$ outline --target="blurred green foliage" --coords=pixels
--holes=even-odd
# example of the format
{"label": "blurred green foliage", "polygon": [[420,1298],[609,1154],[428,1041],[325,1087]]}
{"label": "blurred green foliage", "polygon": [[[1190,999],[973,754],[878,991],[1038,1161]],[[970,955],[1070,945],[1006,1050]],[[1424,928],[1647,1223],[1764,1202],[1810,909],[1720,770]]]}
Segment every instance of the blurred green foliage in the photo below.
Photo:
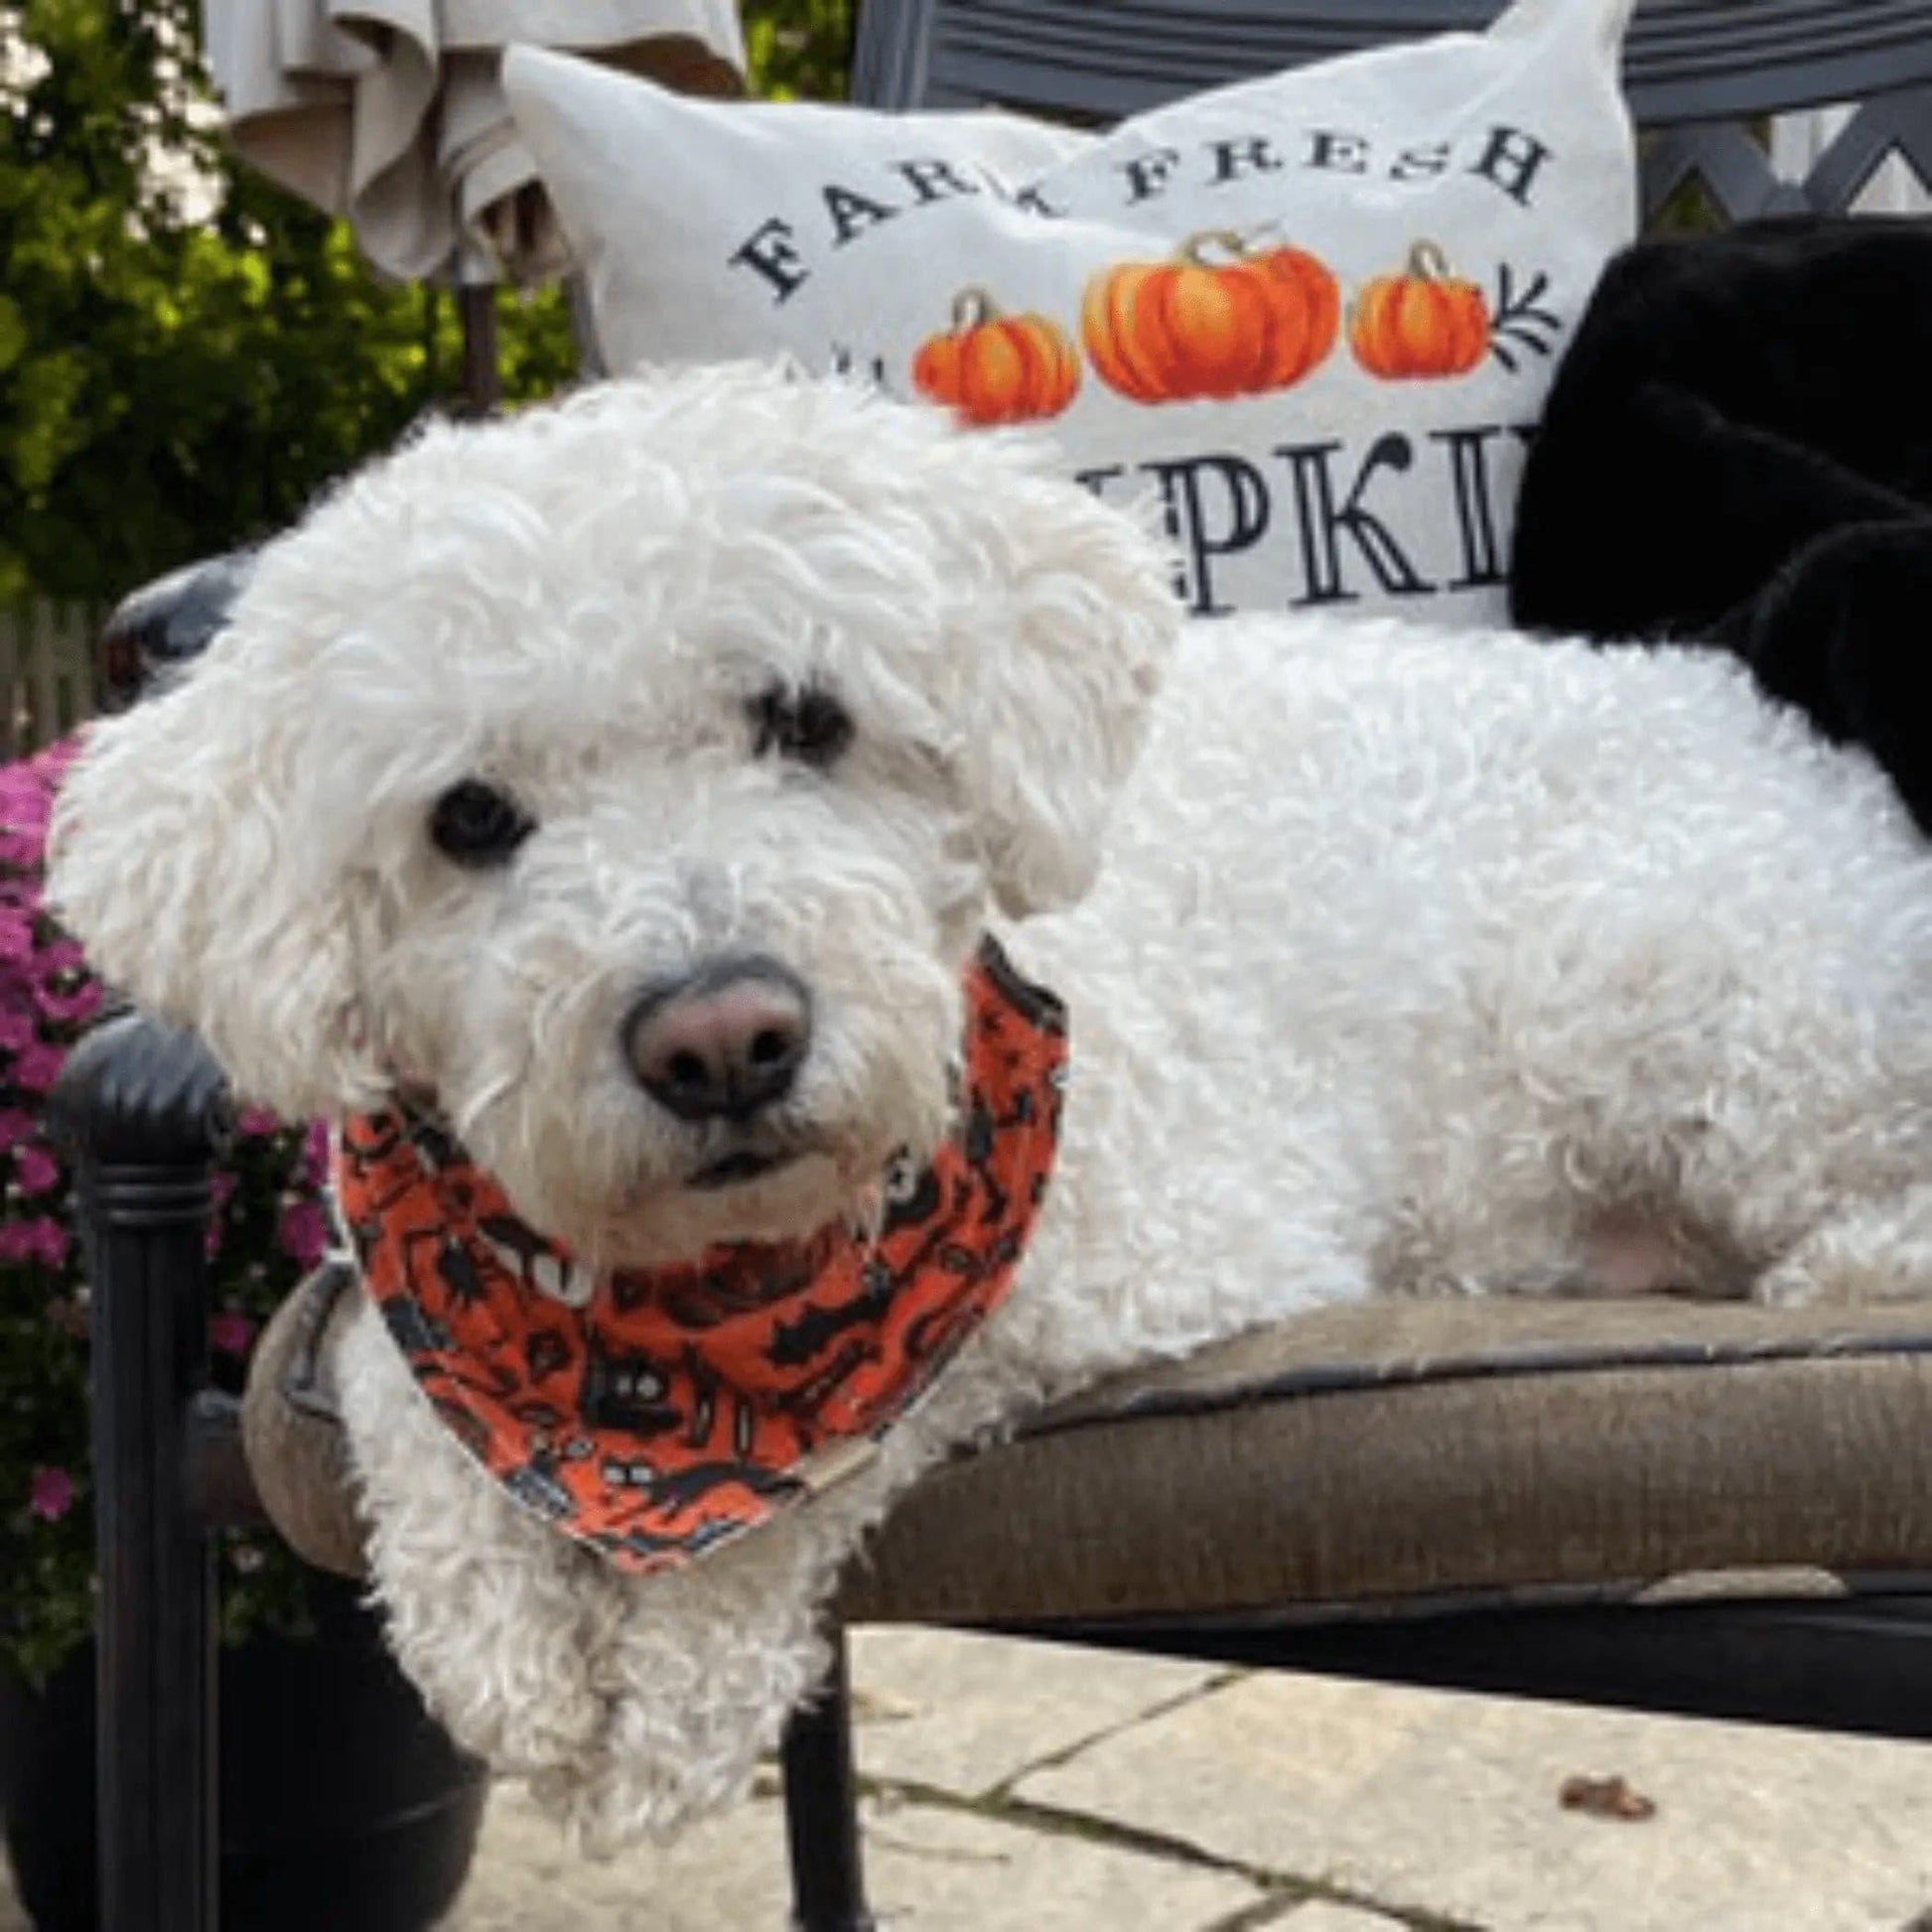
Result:
{"label": "blurred green foliage", "polygon": [[[101,601],[180,563],[267,534],[289,522],[326,483],[391,442],[420,412],[458,399],[462,351],[454,301],[446,290],[382,283],[362,263],[347,231],[241,167],[222,144],[200,61],[195,0],[23,0],[0,10],[0,604],[32,594]],[[844,89],[853,20],[852,0],[748,0],[746,24],[756,89],[775,95],[839,96]],[[555,289],[500,299],[504,388],[512,401],[545,395],[575,367],[565,303]]]}
{"label": "blurred green foliage", "polygon": [[[854,0],[745,0],[742,11],[753,90],[771,98],[842,99],[846,95],[856,15]],[[897,5],[900,0],[870,0],[875,5]]]}

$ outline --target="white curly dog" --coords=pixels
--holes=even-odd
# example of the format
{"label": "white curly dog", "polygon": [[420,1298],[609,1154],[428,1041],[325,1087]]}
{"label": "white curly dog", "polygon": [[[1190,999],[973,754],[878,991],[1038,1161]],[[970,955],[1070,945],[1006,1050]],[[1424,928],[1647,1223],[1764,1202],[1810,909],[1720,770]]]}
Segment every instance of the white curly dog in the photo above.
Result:
{"label": "white curly dog", "polygon": [[[963,964],[990,925],[1072,1010],[1072,1081],[1057,1172],[1015,1291],[859,1478],[671,1576],[631,1580],[518,1510],[441,1428],[373,1315],[351,1328],[340,1366],[379,1595],[398,1656],[460,1740],[532,1783],[595,1849],[666,1829],[739,1790],[821,1663],[813,1615],[867,1525],[933,1456],[1061,1389],[1320,1304],[1381,1293],[1695,1289],[1781,1299],[1904,1296],[1932,1280],[1932,864],[1873,765],[1825,747],[1718,655],[1592,648],[1310,617],[1182,628],[1159,544],[1046,468],[1033,445],[776,370],[735,366],[606,385],[501,424],[435,428],[352,480],[265,553],[228,628],[178,685],[94,732],[59,805],[52,890],[99,968],[157,1012],[199,1029],[244,1093],[292,1117],[375,1106],[401,1081],[426,1092],[528,1221],[609,1264],[656,1262],[732,1237],[801,1234],[869,1203],[891,1150],[945,1134]],[[790,1158],[722,1186],[738,1128],[683,1118],[641,1087],[622,1030],[640,988],[750,952],[780,961],[812,1001],[810,1049],[758,1132]],[[438,806],[465,784],[500,799],[521,843],[452,855]]]}

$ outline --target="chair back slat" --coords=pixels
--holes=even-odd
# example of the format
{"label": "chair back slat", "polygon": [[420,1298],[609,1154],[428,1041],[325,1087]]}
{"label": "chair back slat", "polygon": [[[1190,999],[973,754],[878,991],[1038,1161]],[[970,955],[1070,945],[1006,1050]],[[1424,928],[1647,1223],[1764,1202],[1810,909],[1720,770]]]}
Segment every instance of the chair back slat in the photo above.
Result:
{"label": "chair back slat", "polygon": [[1932,85],[1878,95],[1865,103],[1822,155],[1805,182],[1809,200],[1815,207],[1849,209],[1892,153],[1901,154],[1915,173],[1920,186],[1932,194]]}
{"label": "chair back slat", "polygon": [[[1641,0],[1626,44],[1625,83],[1640,125],[1669,131],[1645,158],[1645,209],[1653,214],[1694,178],[1729,218],[1801,209],[1846,211],[1888,153],[1900,151],[1932,185],[1932,0]],[[873,0],[862,12],[852,94],[863,104],[894,109],[992,104],[1099,125],[1204,88],[1442,31],[1482,29],[1501,11],[1498,0]],[[1804,182],[1781,182],[1747,125],[1774,114],[1841,102],[1863,104]]]}
{"label": "chair back slat", "polygon": [[1646,216],[1654,216],[1691,184],[1701,185],[1712,204],[1732,222],[1772,214],[1802,211],[1809,204],[1803,185],[1781,181],[1773,170],[1763,147],[1745,128],[1731,123],[1701,123],[1660,131],[1647,143],[1640,158],[1641,198]]}

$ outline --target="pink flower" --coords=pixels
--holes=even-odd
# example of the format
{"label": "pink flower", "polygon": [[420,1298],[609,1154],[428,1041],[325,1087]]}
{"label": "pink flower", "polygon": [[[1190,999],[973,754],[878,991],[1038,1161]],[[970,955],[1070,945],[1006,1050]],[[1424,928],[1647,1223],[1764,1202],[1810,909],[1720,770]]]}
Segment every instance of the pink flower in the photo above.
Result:
{"label": "pink flower", "polygon": [[0,905],[0,963],[23,963],[32,955],[33,930],[31,919],[22,911]]}
{"label": "pink flower", "polygon": [[231,1171],[223,1170],[215,1173],[211,1177],[210,1188],[212,1204],[217,1211],[225,1207],[234,1194],[238,1184],[238,1176]]}
{"label": "pink flower", "polygon": [[330,1165],[330,1138],[327,1122],[317,1121],[310,1125],[305,1141],[303,1155],[303,1175],[308,1186],[313,1189],[321,1189],[327,1181]]}
{"label": "pink flower", "polygon": [[44,833],[51,815],[51,795],[45,784],[18,774],[18,767],[12,767],[0,777],[0,824],[17,833]]}
{"label": "pink flower", "polygon": [[69,993],[62,994],[43,989],[36,994],[36,1002],[43,1017],[58,1024],[67,1024],[91,1018],[100,1008],[104,996],[98,982],[86,981]]}
{"label": "pink flower", "polygon": [[0,1153],[36,1137],[40,1127],[34,1116],[20,1109],[0,1109]]}
{"label": "pink flower", "polygon": [[61,1177],[61,1166],[47,1149],[37,1144],[29,1143],[21,1148],[14,1161],[14,1180],[23,1194],[43,1193],[56,1185]]}
{"label": "pink flower", "polygon": [[57,741],[37,754],[32,762],[45,776],[51,787],[56,785],[82,749],[90,727],[83,725],[67,737]]}
{"label": "pink flower", "polygon": [[67,1514],[73,1501],[74,1489],[72,1479],[67,1470],[58,1466],[36,1465],[31,1474],[29,1506],[35,1515],[49,1522],[58,1521]]}
{"label": "pink flower", "polygon": [[239,1133],[244,1136],[265,1137],[280,1131],[281,1123],[278,1116],[268,1109],[253,1105],[240,1108],[236,1123]]}
{"label": "pink flower", "polygon": [[252,1342],[256,1324],[247,1316],[237,1311],[225,1311],[215,1314],[210,1320],[209,1329],[210,1340],[216,1350],[238,1357],[245,1356]]}
{"label": "pink flower", "polygon": [[43,1092],[53,1086],[65,1062],[65,1050],[59,1046],[37,1042],[20,1050],[14,1064],[13,1077],[16,1084],[27,1092]]}
{"label": "pink flower", "polygon": [[0,1260],[40,1260],[51,1268],[59,1268],[67,1257],[69,1236],[60,1222],[44,1217],[15,1221],[0,1221]]}
{"label": "pink flower", "polygon": [[47,973],[73,971],[84,967],[86,963],[83,948],[71,938],[61,937],[54,940],[37,954],[38,964]]}
{"label": "pink flower", "polygon": [[319,1203],[311,1199],[296,1199],[285,1208],[278,1231],[278,1239],[282,1249],[305,1268],[313,1267],[321,1258],[326,1248],[328,1230],[325,1216]]}
{"label": "pink flower", "polygon": [[32,1015],[16,1008],[0,1010],[0,1050],[18,1053],[34,1042],[38,1035]]}

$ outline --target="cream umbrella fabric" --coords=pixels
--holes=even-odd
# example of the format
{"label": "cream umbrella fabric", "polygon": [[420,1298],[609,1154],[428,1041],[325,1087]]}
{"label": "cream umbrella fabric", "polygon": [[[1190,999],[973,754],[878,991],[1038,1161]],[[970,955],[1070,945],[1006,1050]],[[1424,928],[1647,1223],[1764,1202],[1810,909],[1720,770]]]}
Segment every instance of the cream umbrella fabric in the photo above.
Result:
{"label": "cream umbrella fabric", "polygon": [[203,0],[206,44],[236,151],[274,180],[324,209],[349,216],[369,261],[394,278],[413,279],[451,272],[462,282],[541,278],[567,266],[561,240],[536,182],[535,164],[517,139],[496,76],[501,48],[516,42],[540,43],[609,61],[696,92],[727,93],[742,88],[743,41],[734,0]]}

